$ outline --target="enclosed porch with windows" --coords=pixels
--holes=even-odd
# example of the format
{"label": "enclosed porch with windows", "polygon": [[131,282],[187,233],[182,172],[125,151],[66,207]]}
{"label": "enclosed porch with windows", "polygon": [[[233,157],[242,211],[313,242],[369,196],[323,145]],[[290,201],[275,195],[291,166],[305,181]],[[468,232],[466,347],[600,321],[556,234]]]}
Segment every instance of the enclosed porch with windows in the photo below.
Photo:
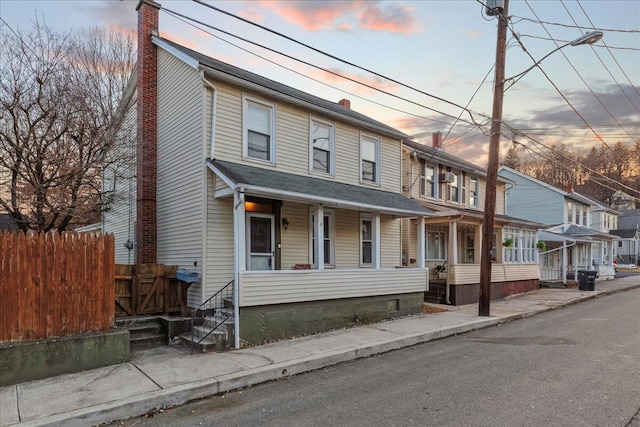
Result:
{"label": "enclosed porch with windows", "polygon": [[[480,274],[480,252],[482,240],[481,213],[471,214],[459,212],[445,217],[436,217],[427,219],[424,229],[424,264],[430,268],[430,289],[425,296],[425,301],[447,304],[460,305],[478,302]],[[539,288],[540,276],[536,246],[537,224],[518,220],[504,216],[497,216],[492,251],[492,299],[502,298],[509,295]],[[418,249],[420,232],[417,220],[408,220],[403,223],[403,250],[407,255],[408,265],[413,265],[419,261]]]}
{"label": "enclosed porch with windows", "polygon": [[422,295],[428,288],[428,269],[423,265],[402,269],[400,235],[400,222],[402,217],[431,216],[433,212],[396,193],[227,162],[210,161],[209,165],[217,182],[212,203],[224,203],[233,219],[233,228],[228,235],[234,242],[234,299],[239,321],[237,336],[251,343],[316,332],[350,325],[421,312]]}

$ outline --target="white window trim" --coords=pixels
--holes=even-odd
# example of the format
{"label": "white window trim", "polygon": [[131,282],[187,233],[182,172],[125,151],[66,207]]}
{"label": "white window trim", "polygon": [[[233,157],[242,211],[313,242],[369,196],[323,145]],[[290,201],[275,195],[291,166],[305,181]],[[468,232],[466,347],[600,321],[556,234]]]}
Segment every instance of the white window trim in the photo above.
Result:
{"label": "white window trim", "polygon": [[[479,203],[480,196],[479,191],[480,189],[479,178],[475,176],[471,176],[469,180],[468,199],[469,197],[469,207],[475,208],[479,208]],[[471,197],[472,191],[473,190],[474,190],[476,203],[475,204],[471,204]],[[475,188],[473,189],[471,187],[474,180],[475,180]]]}
{"label": "white window trim", "polygon": [[456,200],[452,200],[452,195],[453,183],[448,181],[447,185],[447,201],[453,203],[460,204],[464,204],[463,196],[464,190],[463,176],[461,172],[451,171],[457,178],[458,184],[457,188],[458,190],[458,196]]}
{"label": "white window trim", "polygon": [[[379,215],[378,218],[375,214],[367,213],[360,213],[359,232],[359,266],[365,268],[377,268],[378,262],[377,256],[378,252],[379,231]],[[364,220],[371,221],[371,263],[363,263],[363,253],[362,248],[363,244],[362,233],[362,225]]]}
{"label": "white window trim", "polygon": [[[380,139],[372,135],[364,133],[360,133],[360,140],[359,149],[360,153],[359,158],[359,177],[360,183],[373,186],[380,186],[380,174],[381,170],[380,163]],[[375,142],[376,150],[376,155],[374,171],[375,179],[374,181],[362,180],[362,173],[363,172],[362,165],[363,159],[362,146],[362,142],[364,138],[371,140]]]}
{"label": "white window trim", "polygon": [[[429,230],[424,230],[425,238],[425,260],[430,261],[446,261],[447,259],[448,243],[447,238],[447,234],[445,231],[437,230]],[[429,247],[428,246],[429,242],[428,233],[439,233],[442,237],[442,258],[428,258],[429,251]]]}
{"label": "white window trim", "polygon": [[[276,112],[276,104],[257,98],[246,95],[242,95],[242,125],[243,155],[243,159],[261,163],[276,164]],[[270,122],[271,126],[270,131],[270,160],[259,159],[248,155],[248,124],[247,126],[248,108],[249,104],[253,104],[270,110]]]}
{"label": "white window trim", "polygon": [[[315,174],[334,177],[335,175],[335,124],[332,122],[314,117],[310,117],[309,124],[309,172]],[[313,123],[316,122],[329,127],[330,128],[329,135],[330,133],[329,161],[330,163],[329,172],[314,170],[314,147],[312,135]]]}
{"label": "white window trim", "polygon": [[[418,164],[418,172],[420,181],[419,186],[419,190],[420,197],[433,200],[438,198],[438,169],[437,165],[431,164],[422,158]],[[427,196],[426,193],[427,184],[426,175],[422,175],[422,166],[424,163],[425,171],[429,167],[433,169],[433,189],[432,187],[433,196]],[[424,194],[422,191],[423,185],[425,189]]]}
{"label": "white window trim", "polygon": [[[330,250],[332,263],[326,263],[326,259],[324,266],[326,268],[335,268],[335,250],[336,246],[335,215],[335,210],[324,209],[323,216],[328,216],[330,219],[329,230]],[[314,264],[313,253],[314,238],[313,233],[313,226],[314,222],[313,220],[315,213],[313,208],[309,208],[309,263],[313,265]]]}

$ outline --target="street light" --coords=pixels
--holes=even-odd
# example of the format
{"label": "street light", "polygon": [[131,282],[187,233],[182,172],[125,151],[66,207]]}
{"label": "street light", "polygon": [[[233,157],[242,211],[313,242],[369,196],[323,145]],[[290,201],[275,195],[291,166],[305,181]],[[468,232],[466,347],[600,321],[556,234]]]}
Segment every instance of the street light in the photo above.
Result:
{"label": "street light", "polygon": [[491,264],[491,252],[493,244],[493,238],[497,184],[497,174],[499,162],[499,153],[504,87],[505,81],[517,78],[511,85],[553,53],[567,46],[576,46],[595,43],[602,38],[603,33],[599,31],[589,32],[571,42],[561,46],[552,51],[522,73],[508,79],[504,79],[507,28],[508,4],[509,0],[504,0],[504,6],[501,12],[495,12],[499,20],[497,32],[496,59],[496,66],[491,130],[485,196],[485,204],[482,228],[482,236],[480,274],[479,316],[490,316]]}

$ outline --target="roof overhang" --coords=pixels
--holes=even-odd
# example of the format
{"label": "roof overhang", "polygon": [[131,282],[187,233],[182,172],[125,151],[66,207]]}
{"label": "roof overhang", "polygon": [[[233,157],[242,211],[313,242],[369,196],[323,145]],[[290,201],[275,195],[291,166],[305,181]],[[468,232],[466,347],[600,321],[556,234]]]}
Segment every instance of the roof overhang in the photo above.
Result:
{"label": "roof overhang", "polygon": [[250,195],[311,204],[322,204],[326,206],[354,210],[378,212],[399,217],[434,216],[434,212],[405,197],[401,194],[321,179],[276,171],[269,169],[216,160],[207,159],[207,166],[230,188],[234,191],[243,191],[246,195]]}

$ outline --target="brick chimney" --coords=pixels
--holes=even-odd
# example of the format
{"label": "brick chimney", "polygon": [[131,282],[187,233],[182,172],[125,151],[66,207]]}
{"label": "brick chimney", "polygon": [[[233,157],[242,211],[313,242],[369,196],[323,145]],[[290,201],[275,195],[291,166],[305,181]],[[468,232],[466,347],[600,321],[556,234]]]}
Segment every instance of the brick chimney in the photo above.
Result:
{"label": "brick chimney", "polygon": [[573,185],[570,181],[568,184],[567,182],[566,191],[569,193],[573,193]]}
{"label": "brick chimney", "polygon": [[140,0],[136,9],[138,13],[138,44],[137,67],[137,145],[136,149],[137,185],[136,263],[157,263],[157,219],[156,196],[157,160],[157,49],[151,39],[152,34],[157,34],[158,28],[158,13],[160,5],[148,0]]}
{"label": "brick chimney", "polygon": [[441,149],[442,143],[442,134],[439,130],[438,132],[433,132],[432,137],[432,144],[433,148],[440,149]]}
{"label": "brick chimney", "polygon": [[348,109],[350,109],[350,100],[346,99],[341,99],[338,103],[344,107]]}

